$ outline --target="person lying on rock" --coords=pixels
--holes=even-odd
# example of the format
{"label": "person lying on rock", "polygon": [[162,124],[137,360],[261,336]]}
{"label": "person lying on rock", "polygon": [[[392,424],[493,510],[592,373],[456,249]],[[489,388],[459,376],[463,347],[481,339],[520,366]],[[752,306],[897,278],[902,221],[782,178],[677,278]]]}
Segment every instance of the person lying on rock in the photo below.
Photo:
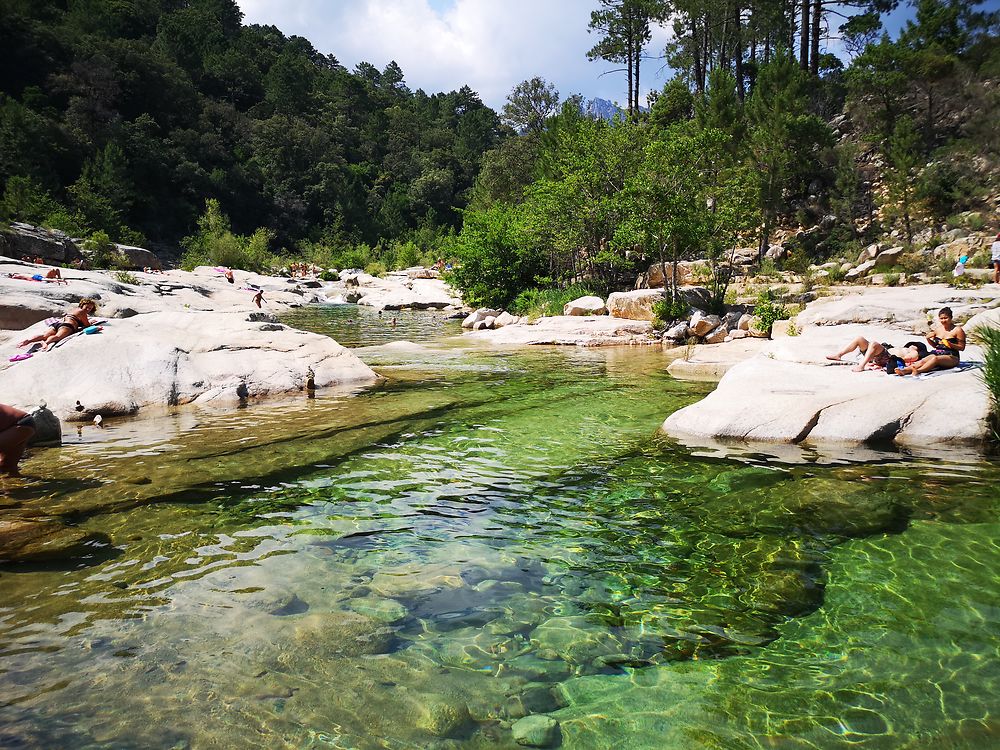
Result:
{"label": "person lying on rock", "polygon": [[59,268],[53,267],[45,274],[46,281],[53,281],[56,283],[68,284],[68,281],[62,277],[61,272]]}
{"label": "person lying on rock", "polygon": [[82,298],[76,308],[54,323],[50,324],[48,331],[20,342],[17,346],[22,347],[39,341],[47,350],[52,348],[58,342],[90,326],[89,315],[96,313],[97,307],[96,303],[91,298]]}
{"label": "person lying on rock", "polygon": [[938,369],[951,369],[957,367],[960,363],[960,352],[966,349],[966,335],[963,328],[954,322],[952,310],[948,307],[944,307],[939,311],[938,318],[926,340],[932,348],[929,354],[911,366],[896,369],[896,374],[901,376],[926,373]]}
{"label": "person lying on rock", "polygon": [[842,356],[858,351],[864,355],[862,361],[851,370],[855,372],[862,372],[870,363],[879,369],[885,368],[889,361],[889,350],[892,344],[870,341],[864,337],[858,337],[836,354],[827,355],[827,359],[833,361],[841,361]]}
{"label": "person lying on rock", "polygon": [[0,404],[0,474],[6,474],[10,476],[19,476],[17,465],[23,455],[27,442],[35,433],[35,425],[33,417],[27,413],[9,405]]}
{"label": "person lying on rock", "polygon": [[927,355],[928,351],[922,342],[908,342],[898,350],[889,343],[870,341],[864,337],[858,337],[838,353],[831,355],[827,355],[827,359],[840,362],[842,357],[855,351],[862,353],[864,357],[860,363],[851,370],[855,372],[861,372],[870,366],[874,369],[885,370],[890,374],[894,372],[897,366],[904,366],[918,361]]}

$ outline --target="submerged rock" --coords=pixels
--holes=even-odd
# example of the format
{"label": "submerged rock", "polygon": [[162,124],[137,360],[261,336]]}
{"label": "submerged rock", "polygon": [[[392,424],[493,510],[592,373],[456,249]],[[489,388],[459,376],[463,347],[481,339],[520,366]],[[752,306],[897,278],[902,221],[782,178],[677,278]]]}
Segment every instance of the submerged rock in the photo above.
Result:
{"label": "submerged rock", "polygon": [[67,526],[57,521],[44,519],[7,518],[0,520],[0,562],[11,563],[42,562],[69,558],[79,553],[87,542],[94,538],[93,534],[84,530]]}
{"label": "submerged rock", "polygon": [[472,720],[469,710],[465,703],[456,698],[450,699],[444,696],[430,695],[423,700],[422,713],[417,719],[417,726],[438,737],[455,737],[464,734],[471,728]]}
{"label": "submerged rock", "polygon": [[394,623],[406,618],[408,613],[406,607],[397,601],[390,599],[372,597],[353,598],[346,603],[350,608],[358,613],[386,623]]}
{"label": "submerged rock", "polygon": [[549,748],[558,746],[561,741],[561,734],[559,722],[547,715],[536,715],[523,718],[514,723],[511,728],[514,740],[517,744],[528,747]]}
{"label": "submerged rock", "polygon": [[393,629],[373,618],[350,612],[329,612],[303,615],[294,621],[293,637],[296,642],[310,649],[323,654],[325,659],[334,654],[346,656],[382,654],[391,652],[395,644],[395,634]]}
{"label": "submerged rock", "polygon": [[537,650],[538,655],[544,658],[558,658],[571,664],[580,665],[589,664],[600,657],[622,652],[622,646],[612,634],[590,622],[583,616],[552,617],[531,631],[531,643]]}

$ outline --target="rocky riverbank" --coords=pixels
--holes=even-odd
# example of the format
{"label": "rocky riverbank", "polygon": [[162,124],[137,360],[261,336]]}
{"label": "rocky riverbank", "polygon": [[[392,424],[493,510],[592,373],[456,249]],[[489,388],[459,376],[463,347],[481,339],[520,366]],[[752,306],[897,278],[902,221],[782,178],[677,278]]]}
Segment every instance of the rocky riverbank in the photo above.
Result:
{"label": "rocky riverbank", "polygon": [[[296,330],[279,323],[276,315],[303,304],[337,302],[358,293],[378,309],[445,308],[461,303],[438,278],[411,278],[405,272],[380,279],[356,272],[332,283],[311,278],[293,279],[235,271],[233,284],[218,269],[202,267],[190,272],[173,270],[162,273],[61,270],[66,283],[29,280],[32,275],[44,276],[50,267],[0,257],[0,391],[5,402],[30,410],[44,402],[60,419],[72,421],[131,414],[189,403],[227,405],[319,388],[364,386],[376,382],[379,376],[352,353],[328,337]],[[100,309],[95,319],[106,321],[97,335],[77,334],[47,352],[38,352],[18,362],[10,359],[26,351],[17,343],[47,330],[46,319],[60,317],[84,296],[96,299]],[[252,303],[257,290],[264,291],[261,309]]]}
{"label": "rocky riverbank", "polygon": [[990,399],[978,372],[983,360],[983,351],[974,342],[962,353],[963,369],[918,376],[899,377],[876,371],[854,372],[847,366],[855,361],[832,362],[825,358],[859,336],[900,346],[910,340],[923,338],[930,316],[947,304],[970,335],[980,326],[1000,326],[1000,295],[989,285],[980,290],[956,290],[941,284],[900,289],[866,289],[859,293],[821,299],[807,306],[794,320],[799,336],[780,336],[749,356],[732,358],[716,390],[701,401],[667,417],[662,430],[680,439],[701,438],[798,443],[885,443],[929,447],[984,443],[989,433]]}

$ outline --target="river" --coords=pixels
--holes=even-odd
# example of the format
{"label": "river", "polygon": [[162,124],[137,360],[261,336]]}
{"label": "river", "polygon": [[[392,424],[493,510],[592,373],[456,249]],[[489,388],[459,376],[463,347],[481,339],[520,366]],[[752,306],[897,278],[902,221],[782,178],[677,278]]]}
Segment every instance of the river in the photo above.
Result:
{"label": "river", "polygon": [[432,313],[385,314],[348,305],[297,312],[289,321],[352,345],[414,342],[358,351],[386,382],[356,394],[330,393],[222,412],[185,408],[167,416],[72,431],[61,449],[39,452],[24,468],[39,479],[0,486],[0,504],[44,506],[94,533],[92,545],[70,561],[0,569],[0,746],[24,748],[516,748],[511,726],[524,716],[549,715],[560,723],[548,740],[567,748],[980,748],[1000,746],[1000,492],[1000,462],[967,452],[826,451],[739,446],[689,448],[656,433],[665,415],[702,397],[712,387],[673,380],[656,348],[485,350],[456,343],[457,324]]}

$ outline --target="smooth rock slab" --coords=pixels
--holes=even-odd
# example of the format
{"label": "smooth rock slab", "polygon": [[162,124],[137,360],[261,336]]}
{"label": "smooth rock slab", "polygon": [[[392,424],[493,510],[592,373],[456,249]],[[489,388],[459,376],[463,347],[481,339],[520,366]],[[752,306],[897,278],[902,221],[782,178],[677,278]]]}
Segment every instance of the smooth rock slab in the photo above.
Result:
{"label": "smooth rock slab", "polygon": [[[845,364],[828,363],[823,356],[862,333],[877,340],[902,344],[911,333],[857,326],[808,329],[802,336],[772,341],[762,353],[729,369],[715,391],[703,400],[669,415],[661,428],[670,435],[796,443],[804,441],[823,443],[895,443],[912,445],[981,444],[988,433],[989,398],[985,387],[975,371],[947,372],[927,378],[897,377],[874,371],[855,373]],[[963,360],[981,359],[983,353],[971,345],[963,355]]]}
{"label": "smooth rock slab", "polygon": [[[132,414],[145,407],[162,407],[193,402],[227,404],[304,390],[311,369],[315,387],[373,384],[379,377],[355,355],[326,336],[289,329],[261,330],[265,324],[247,322],[246,313],[176,311],[145,314],[108,322],[101,334],[73,336],[51,351],[37,353],[30,359],[16,363],[0,362],[0,386],[6,402],[31,408],[42,400],[62,420],[90,420],[97,414],[107,416]],[[17,335],[23,337],[42,331],[43,323]]]}

